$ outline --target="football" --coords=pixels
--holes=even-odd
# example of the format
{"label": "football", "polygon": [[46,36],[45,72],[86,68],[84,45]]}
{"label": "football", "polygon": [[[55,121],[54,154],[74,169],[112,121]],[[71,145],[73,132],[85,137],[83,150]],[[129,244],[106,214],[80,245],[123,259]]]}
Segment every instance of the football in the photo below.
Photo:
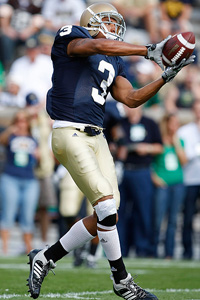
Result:
{"label": "football", "polygon": [[162,58],[163,64],[167,67],[173,65],[171,64],[176,64],[180,63],[183,58],[189,59],[188,58],[190,57],[194,50],[195,46],[195,36],[193,32],[184,32],[175,35],[170,38],[165,44],[162,51]]}

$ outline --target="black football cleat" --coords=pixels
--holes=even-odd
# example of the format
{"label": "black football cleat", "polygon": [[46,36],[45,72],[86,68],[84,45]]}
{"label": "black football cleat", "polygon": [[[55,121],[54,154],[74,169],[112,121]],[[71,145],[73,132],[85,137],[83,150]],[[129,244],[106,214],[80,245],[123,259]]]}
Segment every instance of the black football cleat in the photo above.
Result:
{"label": "black football cleat", "polygon": [[44,255],[44,253],[47,249],[46,248],[42,250],[35,249],[33,250],[28,254],[29,258],[30,269],[29,278],[27,279],[29,288],[28,292],[30,292],[31,296],[31,297],[35,299],[39,297],[41,286],[46,275],[47,277],[48,272],[56,267],[56,265],[52,260],[48,261],[46,259]]}
{"label": "black football cleat", "polygon": [[116,284],[112,275],[111,278],[113,281],[113,289],[116,295],[123,298],[127,300],[158,300],[158,299],[155,295],[148,292],[140,287],[134,282],[132,277],[131,274],[128,274],[127,278],[121,280],[119,284]]}

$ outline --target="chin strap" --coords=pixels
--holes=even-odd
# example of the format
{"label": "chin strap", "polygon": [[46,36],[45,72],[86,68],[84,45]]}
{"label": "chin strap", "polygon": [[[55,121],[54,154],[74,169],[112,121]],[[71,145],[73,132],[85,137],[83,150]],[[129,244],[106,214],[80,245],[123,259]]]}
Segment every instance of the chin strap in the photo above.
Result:
{"label": "chin strap", "polygon": [[[105,39],[115,40],[119,40],[120,38],[110,32],[106,29],[105,31],[100,28],[99,27],[99,31],[107,38]],[[104,25],[103,23],[102,25]]]}

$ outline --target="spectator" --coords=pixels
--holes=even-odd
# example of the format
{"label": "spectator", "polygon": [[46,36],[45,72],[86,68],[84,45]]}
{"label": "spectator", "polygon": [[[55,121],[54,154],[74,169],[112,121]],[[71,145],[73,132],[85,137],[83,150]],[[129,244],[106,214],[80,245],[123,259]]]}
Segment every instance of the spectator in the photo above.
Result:
{"label": "spectator", "polygon": [[85,1],[81,0],[45,0],[42,12],[45,22],[45,28],[51,31],[56,32],[57,32],[58,29],[67,24],[74,24],[79,25],[80,15],[81,17],[82,12],[86,7]]}
{"label": "spectator", "polygon": [[183,140],[177,137],[177,132],[179,125],[179,120],[175,114],[167,115],[162,118],[160,127],[163,141],[163,153],[154,156],[152,176],[155,188],[154,194],[153,215],[153,224],[154,222],[153,231],[153,256],[158,258],[158,246],[161,229],[161,225],[165,217],[167,217],[167,226],[164,245],[165,251],[164,256],[169,259],[173,258],[174,254],[175,238],[177,218],[183,203],[185,192],[185,187],[183,183],[183,173],[182,166],[186,165],[187,159],[184,150],[184,144]]}
{"label": "spectator", "polygon": [[0,90],[0,105],[1,105],[6,108],[6,107],[10,107],[23,108],[24,106],[24,99],[22,95],[20,93],[20,87],[22,83],[20,76],[18,76],[15,74],[16,75],[6,77],[6,85],[5,89],[1,92]]}
{"label": "spectator", "polygon": [[158,2],[157,0],[128,0],[130,1],[124,0],[113,0],[111,2],[124,17],[127,24],[127,26],[133,27],[140,30],[140,31],[142,35],[142,31],[144,31],[148,32],[150,42],[156,42],[159,40],[158,33],[158,27],[156,13]]}
{"label": "spectator", "polygon": [[178,136],[184,140],[185,146],[185,150],[188,162],[184,168],[184,182],[186,186],[186,194],[184,202],[184,207],[183,230],[182,235],[184,252],[182,256],[186,259],[190,259],[193,258],[193,241],[192,243],[193,235],[193,217],[195,213],[196,208],[197,200],[200,195],[200,141],[200,101],[198,98],[193,105],[193,109],[195,120],[189,123],[182,126],[178,131]]}
{"label": "spectator", "polygon": [[15,52],[15,48],[16,44],[15,39],[16,41],[16,35],[14,30],[11,25],[11,21],[13,14],[14,10],[11,6],[7,4],[2,4],[4,5],[0,5],[0,42],[1,46],[0,53],[0,60],[2,61],[3,65],[6,70],[9,69],[10,66],[14,58]]}
{"label": "spectator", "polygon": [[26,110],[29,116],[31,128],[31,132],[36,141],[37,141],[40,154],[40,159],[35,169],[35,173],[39,181],[40,187],[40,193],[36,216],[38,221],[41,235],[41,248],[48,244],[48,232],[49,228],[52,218],[56,217],[55,215],[57,211],[57,200],[55,188],[53,181],[53,176],[55,164],[55,159],[50,145],[51,131],[51,127],[52,123],[43,106],[40,104],[38,99],[34,93],[31,93],[26,96]]}
{"label": "spectator", "polygon": [[42,31],[38,37],[39,42],[40,46],[40,51],[42,54],[49,55],[50,57],[51,53],[51,49],[54,41],[54,34],[52,32],[45,30],[43,31]]}
{"label": "spectator", "polygon": [[3,89],[5,84],[5,71],[2,63],[0,60],[0,93]]}
{"label": "spectator", "polygon": [[11,125],[4,131],[0,134],[0,143],[6,147],[6,152],[7,156],[0,183],[2,203],[1,230],[1,234],[3,246],[3,252],[5,255],[9,253],[9,247],[8,243],[10,235],[10,231],[18,214],[19,221],[23,235],[26,254],[32,249],[32,239],[34,227],[34,220],[39,194],[39,185],[34,173],[34,169],[39,158],[39,154],[36,142],[31,135],[30,129],[30,125],[27,114],[23,111],[17,112]]}
{"label": "spectator", "polygon": [[160,30],[161,38],[165,37],[171,34],[172,35],[176,34],[180,32],[191,31],[191,25],[190,20],[192,9],[193,0],[160,0],[160,27],[159,25]]}
{"label": "spectator", "polygon": [[34,93],[38,98],[40,103],[45,101],[46,93],[48,89],[51,85],[51,75],[53,67],[52,66],[51,60],[49,55],[41,54],[40,51],[40,47],[37,38],[32,37],[26,41],[26,54],[23,56],[15,60],[12,65],[8,76],[15,76],[19,78],[21,82],[19,94],[23,97],[24,101],[24,108],[26,105],[25,101],[26,97],[29,93]]}
{"label": "spectator", "polygon": [[193,103],[195,99],[199,97],[200,91],[200,83],[199,68],[197,65],[193,64],[194,65],[188,66],[187,71],[182,73],[182,75],[178,81],[176,81],[176,84],[172,84],[170,88],[168,89],[166,94],[164,98],[165,106],[166,110],[170,113],[176,112],[179,110],[184,110],[189,109],[191,112],[193,104]]}
{"label": "spectator", "polygon": [[124,139],[123,138],[123,133],[120,124],[121,118],[125,117],[125,113],[123,104],[115,101],[111,96],[110,94],[106,102],[105,108],[104,129],[104,133],[109,146],[109,148],[111,152],[114,159],[116,159],[118,144],[120,144],[120,138]]}
{"label": "spectator", "polygon": [[126,143],[127,155],[124,155],[125,151],[120,151],[122,156],[117,158],[124,161],[124,174],[122,182],[120,186],[121,202],[119,210],[119,217],[118,228],[121,241],[122,253],[124,256],[128,256],[131,245],[135,246],[136,255],[139,257],[146,257],[149,255],[150,247],[150,239],[152,219],[153,184],[151,178],[151,173],[150,166],[154,155],[161,153],[163,149],[162,146],[162,141],[158,125],[150,118],[143,116],[141,107],[133,109],[124,106],[127,117],[122,119],[121,123],[125,136],[124,138]]}
{"label": "spectator", "polygon": [[[136,63],[135,68],[135,81],[132,82],[133,87],[137,89],[138,89],[147,84],[151,82],[157,75],[157,68],[156,66],[153,62],[149,61],[145,62],[147,61],[140,60],[140,61]],[[148,109],[149,108],[156,108],[160,106],[161,99],[159,93],[158,93],[152,97],[148,102],[144,104],[144,108]]]}
{"label": "spectator", "polygon": [[25,1],[13,0],[8,0],[6,4],[2,4],[0,7],[0,24],[1,32],[0,36],[2,52],[1,54],[4,67],[8,70],[13,60],[19,55],[19,47],[24,45],[26,39],[36,34],[40,31],[44,24],[43,19],[40,13],[42,5],[42,1],[35,1],[29,0]]}

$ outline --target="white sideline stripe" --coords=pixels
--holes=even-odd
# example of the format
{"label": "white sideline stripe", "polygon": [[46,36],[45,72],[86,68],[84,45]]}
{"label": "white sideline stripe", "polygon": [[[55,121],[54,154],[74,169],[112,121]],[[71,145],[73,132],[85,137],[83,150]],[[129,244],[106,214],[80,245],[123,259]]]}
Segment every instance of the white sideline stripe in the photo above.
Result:
{"label": "white sideline stripe", "polygon": [[[188,262],[186,261],[173,261],[149,259],[147,263],[147,261],[137,260],[130,261],[128,262],[129,266],[129,268],[134,270],[134,273],[137,273],[144,274],[153,272],[149,270],[139,269],[142,267],[143,268],[149,269],[147,268],[152,268],[153,270],[163,268],[168,268],[175,267],[179,269],[186,268],[198,269],[200,268],[199,261],[198,259],[198,264],[196,260]],[[28,264],[24,263],[12,263],[14,264],[6,263],[0,263],[0,269],[4,269],[23,270],[29,270]],[[109,274],[109,270],[107,264],[107,260],[101,260],[101,264],[98,267],[94,272],[98,273],[107,271]],[[66,271],[66,269],[73,270],[74,272],[74,268],[72,264],[72,263],[63,262],[63,263],[57,266],[57,269],[61,271]],[[79,270],[76,271],[79,272]]]}
{"label": "white sideline stripe", "polygon": [[[56,293],[40,294],[40,298],[49,298],[54,299],[58,298],[63,299],[94,299],[92,300],[101,299],[96,297],[96,296],[100,295],[109,294],[113,294],[113,290],[108,290],[106,291],[99,291],[89,292],[89,291],[78,293],[62,293],[64,294]],[[200,291],[200,289],[168,289],[164,290],[152,289],[146,289],[149,291],[154,293],[158,292],[175,293],[180,293],[184,292],[186,293],[195,292],[199,293]],[[9,294],[5,293],[1,295],[0,294],[0,299],[8,299],[24,297],[30,297],[30,295],[26,294]],[[195,297],[195,300],[200,300],[200,299],[196,299]],[[94,298],[90,297],[93,296],[94,296]],[[189,300],[193,300],[191,299],[186,299]]]}
{"label": "white sideline stripe", "polygon": [[[19,270],[23,270],[25,271],[29,270],[29,269],[26,264],[0,264],[0,270],[3,269]],[[62,264],[57,267],[58,270],[61,271],[65,272],[67,270],[72,270],[77,272],[78,274],[79,270],[77,269],[78,270],[74,270],[74,268],[72,264]],[[94,270],[95,274],[101,274],[106,272],[106,273],[110,274],[110,270],[108,269],[106,265],[104,266],[106,267],[102,266],[100,268],[100,266],[96,269]],[[151,271],[140,269],[138,269],[134,268],[134,272],[138,274],[144,274],[151,273]]]}
{"label": "white sideline stripe", "polygon": [[195,43],[193,44],[188,42],[182,35],[183,34],[178,34],[177,37],[181,43],[185,46],[190,49],[194,49],[195,47]]}

